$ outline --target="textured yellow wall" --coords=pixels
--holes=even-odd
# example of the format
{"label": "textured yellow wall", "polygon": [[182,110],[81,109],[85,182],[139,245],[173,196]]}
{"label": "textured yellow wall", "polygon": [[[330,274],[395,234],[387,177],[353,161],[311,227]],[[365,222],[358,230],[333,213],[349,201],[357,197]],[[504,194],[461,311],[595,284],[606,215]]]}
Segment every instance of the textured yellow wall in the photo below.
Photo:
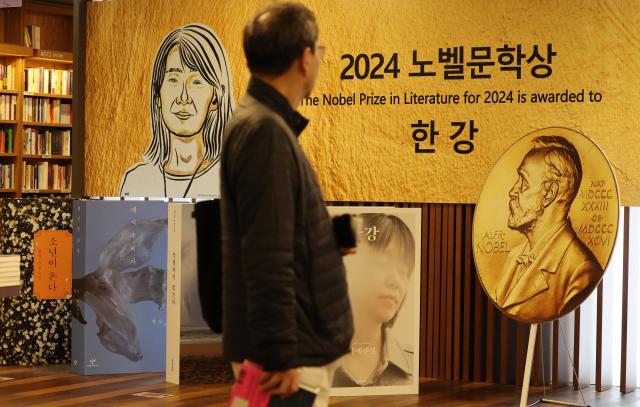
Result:
{"label": "textured yellow wall", "polygon": [[[597,1],[497,1],[454,0],[422,1],[310,0],[305,2],[316,12],[321,32],[320,40],[327,48],[315,95],[360,92],[384,94],[416,91],[422,93],[482,93],[487,90],[537,92],[593,90],[603,93],[602,103],[426,106],[305,106],[300,110],[313,121],[301,140],[317,171],[328,200],[448,202],[474,202],[494,162],[512,142],[535,129],[553,126],[569,127],[586,134],[602,147],[612,162],[620,185],[623,204],[640,206],[640,153],[637,117],[640,98],[638,91],[639,63],[638,2],[621,0]],[[140,159],[150,138],[148,98],[150,71],[156,49],[166,34],[179,25],[198,22],[211,26],[225,46],[231,62],[236,100],[243,95],[248,78],[241,46],[242,26],[267,1],[155,0],[135,1],[113,0],[109,2],[89,3],[86,104],[86,193],[90,195],[116,195],[121,174]],[[439,77],[408,77],[413,49],[434,60],[440,47],[490,46],[494,49],[505,44],[522,44],[527,54],[534,43],[543,46],[550,42],[558,53],[553,62],[553,75],[546,79],[533,79],[523,64],[523,80],[518,80],[510,73],[491,69],[493,79],[444,81],[439,63],[433,62]],[[345,65],[340,55],[378,52],[388,56],[397,51],[401,73],[397,79],[340,81],[340,73]],[[410,124],[420,119],[435,119],[441,128],[436,154],[414,154]],[[445,124],[472,119],[479,129],[473,153],[463,156],[454,153]]]}

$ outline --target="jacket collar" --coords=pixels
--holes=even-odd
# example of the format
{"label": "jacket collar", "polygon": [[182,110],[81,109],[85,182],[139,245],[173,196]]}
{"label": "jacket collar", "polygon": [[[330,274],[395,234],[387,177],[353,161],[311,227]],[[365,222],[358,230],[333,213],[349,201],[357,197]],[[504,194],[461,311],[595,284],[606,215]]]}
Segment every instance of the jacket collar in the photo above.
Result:
{"label": "jacket collar", "polygon": [[296,136],[300,135],[307,125],[309,121],[291,107],[287,99],[273,87],[257,78],[252,76],[249,82],[248,89],[248,93],[256,99],[271,109],[283,119],[292,130]]}
{"label": "jacket collar", "polygon": [[[576,236],[569,219],[563,227],[554,234],[539,254],[537,254],[535,261],[531,264],[522,276],[519,281],[510,283],[511,288],[510,292],[507,292],[503,306],[504,308],[524,302],[537,295],[549,289],[547,278],[547,274],[555,274],[565,252]],[[515,264],[512,264],[512,270],[515,270]]]}
{"label": "jacket collar", "polygon": [[407,355],[404,349],[400,344],[397,339],[389,334],[388,328],[385,333],[385,349],[384,347],[385,356],[389,364],[393,364],[401,370],[408,375],[412,375],[414,373],[411,367],[413,362],[409,360]]}
{"label": "jacket collar", "polygon": [[382,332],[382,343],[381,356],[377,366],[368,379],[359,381],[354,378],[349,371],[342,366],[339,373],[343,375],[355,386],[371,386],[376,384],[382,376],[396,373],[388,372],[390,366],[394,366],[398,369],[405,375],[413,375],[412,367],[413,363],[410,357],[398,341],[390,333],[388,328],[384,328]]}

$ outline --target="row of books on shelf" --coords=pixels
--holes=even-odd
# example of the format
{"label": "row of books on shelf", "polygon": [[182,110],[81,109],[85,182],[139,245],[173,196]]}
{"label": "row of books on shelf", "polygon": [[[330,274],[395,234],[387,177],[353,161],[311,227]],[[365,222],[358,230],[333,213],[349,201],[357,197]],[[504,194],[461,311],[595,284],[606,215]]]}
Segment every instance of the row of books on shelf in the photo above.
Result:
{"label": "row of books on shelf", "polygon": [[0,153],[13,153],[14,151],[13,144],[14,146],[14,129],[10,127],[0,129]]}
{"label": "row of books on shelf", "polygon": [[61,190],[65,191],[70,190],[71,184],[71,164],[54,164],[45,161],[33,164],[28,164],[23,161],[23,190]]}
{"label": "row of books on shelf", "polygon": [[61,95],[72,95],[73,70],[48,69],[42,68],[27,68],[25,71],[25,84],[24,88],[26,92],[54,94]]}
{"label": "row of books on shelf", "polygon": [[14,182],[14,172],[15,164],[7,164],[5,165],[0,165],[0,189],[9,189],[13,188]]}
{"label": "row of books on shelf", "polygon": [[2,94],[4,95],[0,95],[0,120],[16,120],[16,107],[17,99],[16,95]]}
{"label": "row of books on shelf", "polygon": [[56,124],[71,124],[72,120],[72,113],[70,100],[66,102],[59,99],[53,99],[25,96],[24,101],[24,111],[23,120],[29,122],[36,122]]}
{"label": "row of books on shelf", "polygon": [[5,90],[14,90],[15,78],[15,67],[11,65],[0,64],[0,89]]}
{"label": "row of books on shelf", "polygon": [[24,128],[23,150],[24,154],[37,155],[58,155],[71,156],[71,130],[47,130],[32,128]]}

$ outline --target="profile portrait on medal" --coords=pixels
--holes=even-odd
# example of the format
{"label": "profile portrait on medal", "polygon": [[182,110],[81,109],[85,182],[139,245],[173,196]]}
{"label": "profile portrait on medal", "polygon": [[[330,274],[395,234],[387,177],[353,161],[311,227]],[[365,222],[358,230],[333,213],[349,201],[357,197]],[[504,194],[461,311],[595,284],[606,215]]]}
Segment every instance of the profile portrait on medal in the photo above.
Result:
{"label": "profile portrait on medal", "polygon": [[413,335],[408,330],[399,332],[393,328],[401,312],[413,313],[411,306],[405,307],[408,290],[412,288],[412,278],[415,274],[415,257],[416,243],[411,230],[403,220],[394,215],[382,213],[363,213],[357,216],[369,234],[358,243],[358,253],[345,259],[348,286],[354,321],[354,336],[351,346],[351,353],[343,357],[334,375],[333,387],[398,386],[412,384],[414,372],[414,350],[411,342]]}
{"label": "profile portrait on medal", "polygon": [[219,163],[221,152],[223,131],[232,114],[232,86],[230,68],[225,49],[211,28],[201,24],[188,24],[173,30],[165,37],[156,53],[151,75],[150,98],[151,139],[142,161],[129,168],[123,175],[120,182],[120,196],[187,197],[219,196]]}
{"label": "profile portrait on medal", "polygon": [[520,319],[536,321],[554,319],[575,308],[603,275],[603,268],[587,245],[578,237],[569,216],[570,209],[579,191],[583,174],[583,169],[580,155],[574,145],[564,137],[548,135],[534,138],[530,150],[526,153],[515,172],[516,179],[506,198],[509,202],[508,228],[518,232],[525,238],[524,242],[512,248],[494,291],[489,293],[498,306],[509,315],[517,315]]}

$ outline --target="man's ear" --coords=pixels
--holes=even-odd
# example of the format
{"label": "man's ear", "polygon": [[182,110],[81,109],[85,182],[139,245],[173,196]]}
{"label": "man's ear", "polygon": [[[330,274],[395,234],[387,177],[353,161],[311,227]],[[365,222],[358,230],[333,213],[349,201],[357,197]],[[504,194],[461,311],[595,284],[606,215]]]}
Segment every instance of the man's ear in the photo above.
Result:
{"label": "man's ear", "polygon": [[302,73],[306,77],[312,68],[312,64],[315,57],[311,47],[305,47],[299,59],[300,68]]}
{"label": "man's ear", "polygon": [[557,182],[555,181],[548,181],[547,183],[546,181],[547,189],[547,190],[544,197],[543,202],[544,207],[548,207],[549,205],[555,201],[558,195],[559,187]]}

